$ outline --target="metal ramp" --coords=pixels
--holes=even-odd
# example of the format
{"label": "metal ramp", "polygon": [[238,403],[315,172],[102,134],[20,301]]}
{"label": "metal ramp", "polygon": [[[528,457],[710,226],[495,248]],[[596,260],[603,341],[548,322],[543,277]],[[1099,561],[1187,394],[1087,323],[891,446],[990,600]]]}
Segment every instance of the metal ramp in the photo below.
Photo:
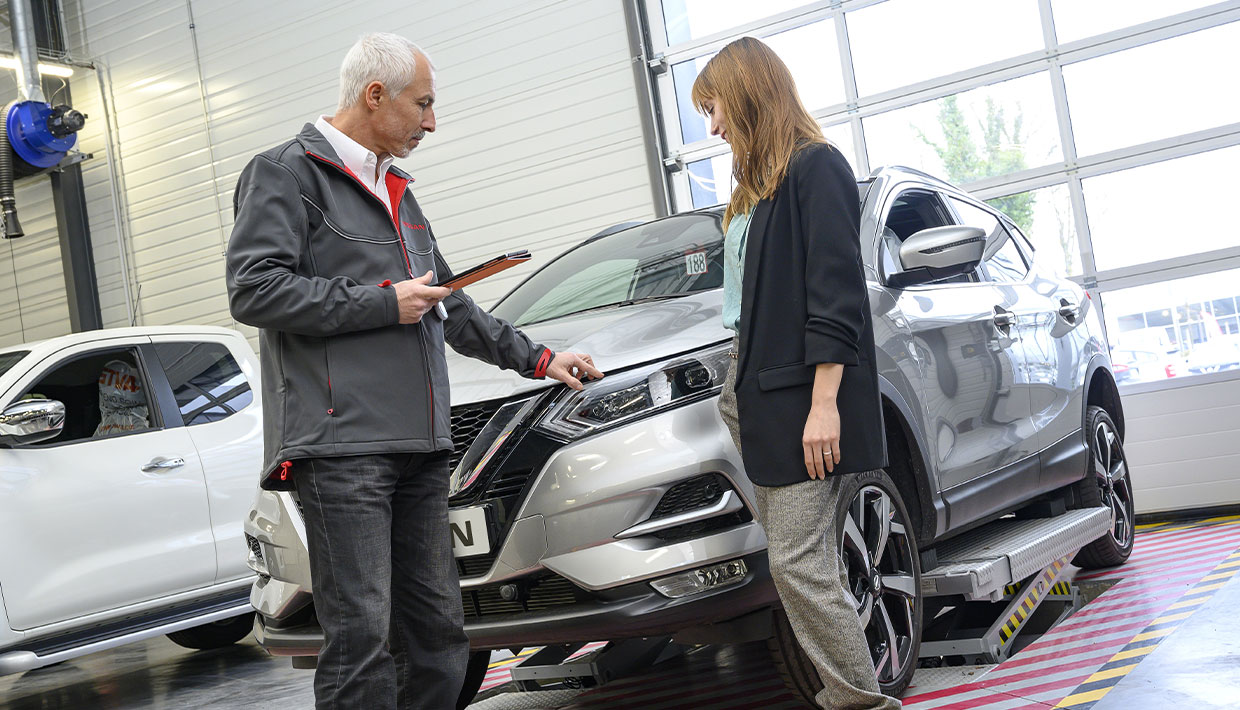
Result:
{"label": "metal ramp", "polygon": [[[1043,614],[1039,625],[1048,627],[1075,611],[1080,601],[1075,587],[1061,580],[1073,556],[1083,547],[1108,532],[1112,523],[1108,507],[1069,511],[1044,519],[1001,519],[946,542],[936,548],[938,564],[922,576],[922,591],[927,596],[927,609],[935,608],[921,645],[920,657],[961,656],[974,662],[998,663],[1010,655],[1016,635],[1029,624],[1044,601],[1052,600],[1066,603],[1055,619]],[[950,613],[938,614],[948,608]]]}

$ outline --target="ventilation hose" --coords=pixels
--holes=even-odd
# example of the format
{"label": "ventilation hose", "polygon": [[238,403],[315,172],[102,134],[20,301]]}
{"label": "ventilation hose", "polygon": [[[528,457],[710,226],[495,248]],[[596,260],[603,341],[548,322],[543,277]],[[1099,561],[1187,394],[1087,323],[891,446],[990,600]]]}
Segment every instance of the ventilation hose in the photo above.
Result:
{"label": "ventilation hose", "polygon": [[0,210],[3,214],[3,238],[15,238],[24,236],[24,232],[18,220],[16,208],[14,185],[14,168],[13,164],[14,156],[9,140],[7,124],[10,113],[17,102],[13,102],[6,106],[0,120]]}

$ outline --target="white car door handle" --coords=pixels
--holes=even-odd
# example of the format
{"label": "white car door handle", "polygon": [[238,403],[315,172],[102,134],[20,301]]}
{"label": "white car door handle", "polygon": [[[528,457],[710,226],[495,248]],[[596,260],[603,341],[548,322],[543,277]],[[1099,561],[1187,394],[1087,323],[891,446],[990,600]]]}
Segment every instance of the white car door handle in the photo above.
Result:
{"label": "white car door handle", "polygon": [[184,458],[178,457],[171,458],[161,457],[157,457],[141,467],[142,472],[163,472],[179,468],[184,466],[186,462]]}

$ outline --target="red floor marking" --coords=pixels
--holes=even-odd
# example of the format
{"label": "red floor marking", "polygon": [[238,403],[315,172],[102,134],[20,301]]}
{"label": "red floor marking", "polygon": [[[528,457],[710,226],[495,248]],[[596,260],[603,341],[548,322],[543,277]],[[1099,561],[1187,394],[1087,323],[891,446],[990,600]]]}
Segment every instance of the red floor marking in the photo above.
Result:
{"label": "red floor marking", "polygon": [[1155,538],[1149,535],[1138,534],[1137,537],[1143,547],[1157,549],[1175,544],[1186,539],[1194,539],[1224,535],[1234,534],[1240,529],[1240,525],[1233,524],[1228,526],[1206,527],[1180,531]]}
{"label": "red floor marking", "polygon": [[[1071,649],[1067,652],[1057,652],[1049,650],[1044,654],[1025,655],[1032,647],[1023,650],[1016,656],[995,667],[985,677],[1008,670],[1034,664],[1044,663],[1057,657],[1064,659],[1086,656],[1091,660],[1098,661],[1102,664],[1119,650],[1129,643],[1129,638],[1123,638],[1110,641],[1102,642],[1098,645]],[[1071,650],[1080,650],[1072,654]]]}
{"label": "red floor marking", "polygon": [[1149,545],[1141,541],[1135,548],[1129,560],[1142,561],[1151,556],[1165,557],[1170,554],[1176,554],[1187,545],[1195,545],[1199,546],[1204,543],[1222,543],[1228,540],[1235,540],[1240,541],[1240,529],[1233,529],[1229,531],[1174,540],[1158,545]]}
{"label": "red floor marking", "polygon": [[1240,538],[1240,527],[1227,528],[1229,529],[1204,531],[1196,534],[1154,543],[1138,538],[1132,556],[1138,558],[1150,554],[1161,554],[1180,549],[1186,545],[1198,545],[1205,542],[1214,542]]}
{"label": "red floor marking", "polygon": [[1236,549],[1234,545],[1220,550],[1218,545],[1204,544],[1183,549],[1180,556],[1157,560],[1098,571],[1077,575],[1075,579],[1079,581],[1107,578],[1118,576],[1127,577],[1152,574],[1158,571],[1170,568],[1183,568],[1182,554],[1212,549],[1217,550],[1217,557],[1195,559],[1193,564],[1200,564],[1209,559],[1215,559],[1215,564]]}
{"label": "red floor marking", "polygon": [[[977,683],[969,684],[947,691],[937,691],[944,694],[936,697],[944,697],[982,690],[988,690],[993,692],[992,697],[982,697],[965,700],[945,705],[936,705],[934,710],[964,710],[991,702],[995,699],[993,695],[1005,695],[1030,700],[1029,695],[1076,687],[1093,675],[1094,671],[1088,673],[1045,683],[1003,691],[996,687],[979,687]],[[920,701],[931,694],[925,696],[915,696],[904,701],[905,705]]]}

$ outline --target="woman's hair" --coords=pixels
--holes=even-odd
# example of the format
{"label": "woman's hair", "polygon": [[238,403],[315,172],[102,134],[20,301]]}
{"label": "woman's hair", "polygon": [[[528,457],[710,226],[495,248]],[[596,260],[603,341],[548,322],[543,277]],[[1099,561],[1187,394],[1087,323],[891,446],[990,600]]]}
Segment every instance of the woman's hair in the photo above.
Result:
{"label": "woman's hair", "polygon": [[802,104],[790,71],[777,54],[761,41],[751,37],[744,37],[726,45],[704,67],[692,86],[691,100],[699,112],[706,113],[705,102],[709,100],[723,106],[733,157],[732,172],[736,185],[724,215],[725,228],[734,215],[749,212],[760,200],[772,197],[785,176],[793,154],[807,143],[826,143],[820,128]]}

